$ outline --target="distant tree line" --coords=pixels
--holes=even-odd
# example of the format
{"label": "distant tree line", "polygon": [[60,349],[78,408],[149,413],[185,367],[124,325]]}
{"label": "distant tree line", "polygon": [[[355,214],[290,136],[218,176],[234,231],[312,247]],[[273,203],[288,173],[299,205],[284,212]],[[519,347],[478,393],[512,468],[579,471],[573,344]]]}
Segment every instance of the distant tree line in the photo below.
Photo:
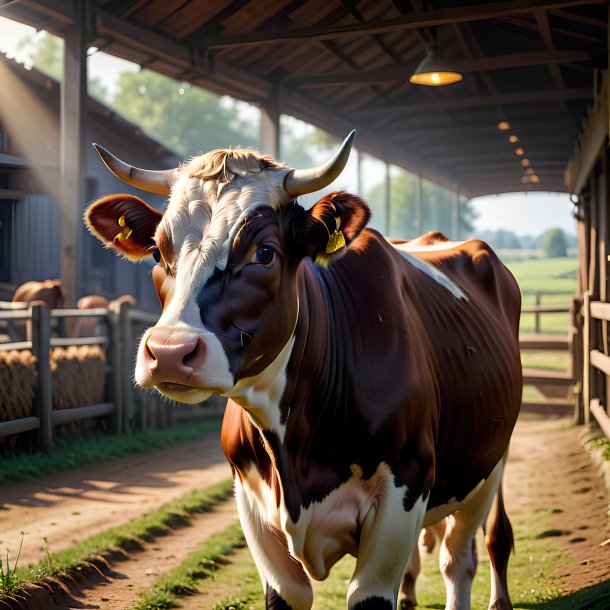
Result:
{"label": "distant tree line", "polygon": [[515,249],[542,249],[546,258],[559,258],[568,256],[568,248],[577,247],[577,241],[576,237],[565,233],[561,228],[550,228],[538,236],[524,235],[520,236],[509,230],[502,229],[494,230],[487,230],[479,233],[475,236],[485,241],[496,250]]}

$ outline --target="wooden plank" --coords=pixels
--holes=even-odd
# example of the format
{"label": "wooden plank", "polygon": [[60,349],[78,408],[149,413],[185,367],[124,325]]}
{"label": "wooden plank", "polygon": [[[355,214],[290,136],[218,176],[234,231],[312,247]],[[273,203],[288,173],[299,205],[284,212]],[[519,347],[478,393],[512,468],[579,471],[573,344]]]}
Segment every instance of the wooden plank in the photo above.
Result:
{"label": "wooden plank", "polygon": [[547,334],[530,334],[526,335],[520,335],[519,340],[520,350],[557,350],[566,351],[571,348],[571,342],[568,336]]}
{"label": "wooden plank", "polygon": [[6,351],[32,349],[32,341],[20,341],[18,342],[0,343],[0,351]]}
{"label": "wooden plank", "polygon": [[593,366],[607,375],[610,375],[610,357],[606,355],[597,349],[593,349],[590,353],[590,362],[592,366]]}
{"label": "wooden plank", "polygon": [[[567,0],[563,2],[552,0],[512,0],[503,2],[493,2],[417,12],[391,19],[373,22],[342,25],[334,25],[327,27],[288,28],[284,27],[263,28],[243,34],[208,36],[201,43],[207,47],[232,47],[275,43],[279,41],[291,41],[299,44],[308,39],[326,40],[394,32],[403,32],[442,25],[493,19],[532,12],[536,9],[545,10],[564,8],[581,4],[578,0]],[[588,5],[602,3],[606,0],[587,0]]]}
{"label": "wooden plank", "polygon": [[547,314],[552,313],[569,313],[569,307],[563,306],[536,306],[532,307],[522,308],[521,313],[524,314],[528,314],[543,313]]}
{"label": "wooden plank", "polygon": [[17,434],[37,429],[39,426],[39,419],[36,417],[28,417],[4,422],[0,422],[0,438],[15,434]]}
{"label": "wooden plank", "polygon": [[591,317],[600,320],[610,321],[610,303],[596,301],[590,303]]}
{"label": "wooden plank", "polygon": [[0,310],[0,321],[11,320],[29,320],[31,316],[29,310],[19,309],[13,311],[9,310]]}
{"label": "wooden plank", "polygon": [[569,386],[573,384],[573,378],[569,373],[560,371],[546,371],[538,369],[524,368],[523,371],[523,383],[526,385],[560,385]]}
{"label": "wooden plank", "polygon": [[600,403],[599,399],[596,398],[591,400],[589,408],[592,415],[593,415],[607,439],[610,439],[610,418]]}
{"label": "wooden plank", "polygon": [[583,303],[584,324],[583,325],[583,393],[584,415],[584,421],[585,425],[589,425],[590,421],[590,410],[587,406],[590,404],[591,388],[591,364],[590,359],[591,349],[591,314],[590,310],[591,300],[591,292],[587,289],[584,294]]}
{"label": "wooden plank", "polygon": [[557,415],[566,416],[572,414],[574,409],[574,401],[569,399],[559,400],[561,399],[552,399],[554,400],[542,401],[524,401],[521,406],[521,411],[543,415]]}
{"label": "wooden plank", "polygon": [[88,418],[93,418],[111,414],[114,408],[113,403],[102,403],[100,404],[69,409],[54,410],[51,415],[52,426]]}
{"label": "wooden plank", "polygon": [[51,347],[89,346],[107,346],[109,342],[108,336],[91,336],[89,337],[72,337],[52,338],[50,342]]}
{"label": "wooden plank", "polygon": [[51,310],[51,316],[54,318],[68,318],[91,317],[102,317],[107,315],[108,311],[106,308],[92,308],[90,309],[55,309]]}

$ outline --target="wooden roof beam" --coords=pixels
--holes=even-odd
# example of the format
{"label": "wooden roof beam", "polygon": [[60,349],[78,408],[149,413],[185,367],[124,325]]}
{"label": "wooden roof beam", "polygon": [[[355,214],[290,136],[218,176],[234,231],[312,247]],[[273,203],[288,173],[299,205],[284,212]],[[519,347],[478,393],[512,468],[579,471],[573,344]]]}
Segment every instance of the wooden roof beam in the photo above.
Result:
{"label": "wooden roof beam", "polygon": [[[544,44],[546,51],[550,52],[554,52],[554,45],[550,26],[547,13],[538,9],[535,13],[535,18],[540,30],[540,35]],[[559,67],[556,63],[548,64],[548,68],[555,86],[559,89],[565,89],[565,84]]]}
{"label": "wooden roof beam", "polygon": [[502,104],[524,104],[565,100],[588,100],[592,98],[592,90],[588,88],[577,88],[573,89],[532,91],[500,94],[443,100],[438,102],[430,101],[381,107],[370,110],[357,112],[359,117],[369,117],[373,115],[384,115],[388,113],[421,112],[435,112],[446,109],[463,109],[487,107]]}
{"label": "wooden roof beam", "polygon": [[[583,4],[582,0],[509,0],[505,1],[439,9],[434,11],[416,12],[391,19],[374,22],[322,27],[316,26],[294,29],[278,27],[268,28],[243,34],[210,36],[202,42],[208,47],[223,47],[271,44],[281,41],[291,41],[299,44],[305,39],[325,40],[376,34],[398,31],[403,32],[416,29],[432,27],[445,24],[477,21],[502,18],[541,10],[560,9]],[[586,0],[586,4],[604,4],[607,0]]]}
{"label": "wooden roof beam", "polygon": [[[457,60],[453,62],[457,69],[463,73],[471,73],[513,68],[546,65],[554,65],[565,63],[591,61],[593,57],[593,53],[584,50],[566,51],[554,51],[517,53],[497,56]],[[305,89],[325,87],[346,84],[365,84],[404,81],[408,78],[407,67],[397,67],[383,70],[354,72],[334,74],[316,74],[305,76],[287,76],[283,82]]]}

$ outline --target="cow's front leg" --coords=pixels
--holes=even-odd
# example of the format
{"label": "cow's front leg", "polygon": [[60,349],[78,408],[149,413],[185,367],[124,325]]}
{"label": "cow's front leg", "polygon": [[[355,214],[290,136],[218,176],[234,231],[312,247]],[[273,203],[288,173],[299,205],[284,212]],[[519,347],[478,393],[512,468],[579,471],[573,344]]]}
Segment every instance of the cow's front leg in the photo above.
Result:
{"label": "cow's front leg", "polygon": [[405,487],[394,487],[393,482],[389,481],[387,487],[377,497],[368,511],[362,523],[356,568],[352,577],[348,592],[348,610],[395,610],[400,586],[413,551],[416,546],[425,513],[427,501],[419,498],[410,510],[404,510]]}
{"label": "cow's front leg", "polygon": [[260,506],[253,494],[236,477],[235,490],[238,510],[243,531],[255,562],[263,585],[267,610],[310,610],[313,600],[313,591],[309,580],[300,563],[291,556],[287,547],[285,536],[279,529],[270,524],[261,512]]}

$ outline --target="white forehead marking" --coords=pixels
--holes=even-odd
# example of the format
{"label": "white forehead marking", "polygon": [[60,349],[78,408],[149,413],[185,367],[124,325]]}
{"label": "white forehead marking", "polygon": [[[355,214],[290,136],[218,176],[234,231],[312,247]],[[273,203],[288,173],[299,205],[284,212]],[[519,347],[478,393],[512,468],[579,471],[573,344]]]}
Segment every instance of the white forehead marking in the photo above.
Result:
{"label": "white forehead marking", "polygon": [[175,267],[176,281],[174,295],[160,319],[160,324],[170,324],[182,321],[196,327],[201,326],[196,297],[216,268],[222,270],[226,268],[231,245],[236,234],[245,219],[255,209],[262,206],[279,207],[289,202],[290,197],[283,188],[284,179],[289,169],[257,154],[247,151],[214,151],[194,159],[180,170],[180,177],[173,187],[168,207],[158,229],[168,233],[178,256]]}
{"label": "white forehead marking", "polygon": [[[468,297],[450,278],[437,268],[405,250],[410,250],[415,252],[420,248],[408,248],[408,243],[395,246],[398,252],[410,263],[418,269],[426,274],[433,279],[439,284],[452,293],[454,297],[468,301]],[[453,242],[449,242],[450,245],[446,245],[445,248],[431,248],[434,249],[446,249],[459,244]],[[425,247],[421,250],[431,249]]]}

